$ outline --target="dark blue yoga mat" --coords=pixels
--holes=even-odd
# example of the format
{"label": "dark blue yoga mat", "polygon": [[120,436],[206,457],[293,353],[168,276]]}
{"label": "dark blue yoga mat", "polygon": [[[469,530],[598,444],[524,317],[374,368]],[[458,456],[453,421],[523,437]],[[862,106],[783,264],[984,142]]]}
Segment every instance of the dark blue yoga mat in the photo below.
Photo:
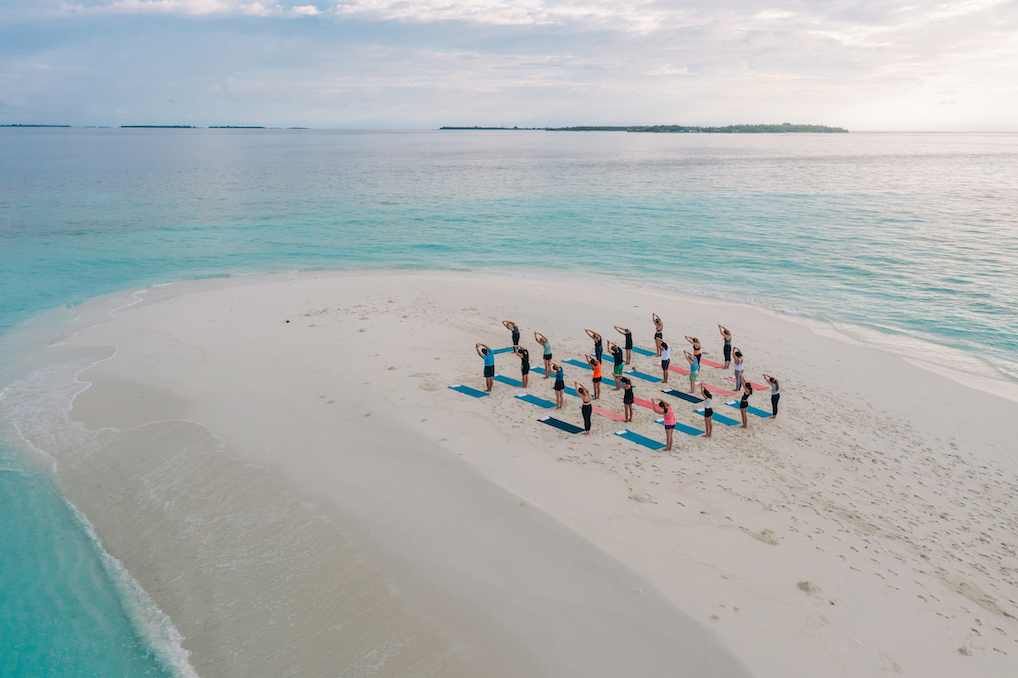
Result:
{"label": "dark blue yoga mat", "polygon": [[[772,418],[772,413],[749,405],[748,411],[758,417],[763,418]],[[740,406],[740,401],[731,400],[724,403],[727,405],[739,410]]]}
{"label": "dark blue yoga mat", "polygon": [[569,423],[547,416],[539,419],[538,421],[571,434],[581,433],[584,429]]}
{"label": "dark blue yoga mat", "polygon": [[[727,417],[716,412],[712,415],[712,419],[716,422],[719,422],[725,425],[732,426],[740,424],[742,422]],[[704,412],[704,408],[694,409],[695,413],[702,416]]]}
{"label": "dark blue yoga mat", "polygon": [[695,403],[702,403],[703,399],[699,397],[673,389],[665,389],[661,392],[667,395],[679,398],[688,402]]}
{"label": "dark blue yoga mat", "polygon": [[477,390],[466,386],[460,385],[453,385],[448,387],[449,388],[476,398],[484,397],[490,395],[489,393],[482,391]]}
{"label": "dark blue yoga mat", "polygon": [[499,382],[518,387],[522,386],[522,382],[502,375],[495,375],[494,380]]}
{"label": "dark blue yoga mat", "polygon": [[635,353],[646,356],[655,356],[656,352],[634,346],[632,350]]}
{"label": "dark blue yoga mat", "polygon": [[624,375],[636,377],[653,383],[660,383],[662,379],[634,370],[626,371],[625,370]]}
{"label": "dark blue yoga mat", "polygon": [[556,407],[556,403],[536,397],[529,394],[522,394],[515,396],[518,399],[539,406],[546,409],[550,409]]}
{"label": "dark blue yoga mat", "polygon": [[500,354],[504,353],[513,352],[513,347],[503,347],[505,348],[492,349],[492,353],[495,354]]}
{"label": "dark blue yoga mat", "polygon": [[644,446],[653,450],[659,450],[665,447],[664,443],[654,440],[625,429],[614,433],[617,436]]}
{"label": "dark blue yoga mat", "polygon": [[[705,431],[694,428],[681,423],[682,422],[676,422],[675,429],[692,436],[698,436],[704,434]],[[663,426],[664,422],[663,418],[655,419],[655,422]]]}

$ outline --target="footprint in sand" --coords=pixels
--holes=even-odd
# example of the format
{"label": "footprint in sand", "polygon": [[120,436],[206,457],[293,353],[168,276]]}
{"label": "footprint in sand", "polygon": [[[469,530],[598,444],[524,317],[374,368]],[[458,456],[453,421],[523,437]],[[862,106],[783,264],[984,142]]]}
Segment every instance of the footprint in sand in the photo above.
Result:
{"label": "footprint in sand", "polygon": [[741,530],[748,535],[758,540],[771,545],[778,545],[779,541],[775,536],[774,530],[766,529],[762,530],[759,532],[754,532],[744,527],[739,526]]}

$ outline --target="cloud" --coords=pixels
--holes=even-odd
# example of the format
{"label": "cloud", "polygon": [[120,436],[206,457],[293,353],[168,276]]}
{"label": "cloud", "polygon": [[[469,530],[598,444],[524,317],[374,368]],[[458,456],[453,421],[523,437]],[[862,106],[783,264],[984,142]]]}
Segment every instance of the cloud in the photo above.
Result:
{"label": "cloud", "polygon": [[246,2],[242,0],[115,0],[110,1],[67,3],[61,7],[62,13],[87,15],[106,14],[147,15],[219,16],[288,17],[315,16],[322,13],[316,5],[291,6],[277,3],[268,5],[258,2]]}

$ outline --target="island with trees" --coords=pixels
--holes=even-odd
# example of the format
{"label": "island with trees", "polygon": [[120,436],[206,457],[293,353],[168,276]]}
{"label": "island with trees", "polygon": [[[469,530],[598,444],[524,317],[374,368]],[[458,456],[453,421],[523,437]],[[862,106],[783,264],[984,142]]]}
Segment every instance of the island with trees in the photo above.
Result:
{"label": "island with trees", "polygon": [[456,127],[448,126],[439,128],[443,130],[524,130],[559,131],[596,131],[646,133],[849,133],[847,129],[822,125],[781,123],[783,124],[743,124],[723,126],[694,126],[672,125],[636,126],[580,126],[533,128],[505,127]]}

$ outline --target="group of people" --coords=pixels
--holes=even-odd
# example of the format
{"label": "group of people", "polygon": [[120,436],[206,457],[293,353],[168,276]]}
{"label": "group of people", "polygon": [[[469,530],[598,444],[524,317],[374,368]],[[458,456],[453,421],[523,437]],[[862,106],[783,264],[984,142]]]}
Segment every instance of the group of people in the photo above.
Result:
{"label": "group of people", "polygon": [[[624,376],[624,366],[632,361],[633,340],[631,329],[615,326],[616,330],[624,336],[624,348],[611,341],[606,342],[613,364],[614,391],[623,391],[624,422],[632,422],[635,397],[631,378]],[[593,370],[592,389],[588,388],[579,382],[574,382],[575,389],[582,402],[581,411],[584,421],[584,434],[589,435],[592,423],[593,401],[600,398],[603,379],[602,365],[605,343],[601,335],[587,328],[586,332],[594,343],[593,353],[583,357]],[[732,334],[724,325],[718,325],[724,344],[724,368],[729,369],[734,362],[735,391],[742,391],[740,410],[743,428],[748,428],[747,412],[754,385],[744,378],[745,363],[741,349],[732,346]],[[707,386],[697,381],[703,353],[698,337],[684,336],[693,348],[683,352],[689,366],[690,394],[698,384],[703,401],[705,428],[704,437],[712,437],[713,394]],[[543,349],[544,379],[555,379],[553,388],[556,398],[556,409],[564,407],[565,378],[563,368],[554,361],[550,342],[546,336],[535,331],[533,336]],[[663,374],[662,382],[667,383],[670,369],[671,348],[664,338],[664,323],[657,314],[651,314],[655,329],[654,339]],[[502,323],[511,332],[513,352],[521,359],[522,387],[527,388],[530,369],[529,351],[520,344],[520,327],[513,321],[506,320]],[[663,415],[666,437],[665,451],[671,450],[676,419],[672,406],[663,399],[655,398],[650,401],[654,412]],[[488,393],[492,390],[495,373],[493,349],[482,343],[477,343],[475,349],[484,362],[484,375]],[[777,417],[780,396],[780,384],[776,378],[763,374],[770,387],[772,419]]]}

